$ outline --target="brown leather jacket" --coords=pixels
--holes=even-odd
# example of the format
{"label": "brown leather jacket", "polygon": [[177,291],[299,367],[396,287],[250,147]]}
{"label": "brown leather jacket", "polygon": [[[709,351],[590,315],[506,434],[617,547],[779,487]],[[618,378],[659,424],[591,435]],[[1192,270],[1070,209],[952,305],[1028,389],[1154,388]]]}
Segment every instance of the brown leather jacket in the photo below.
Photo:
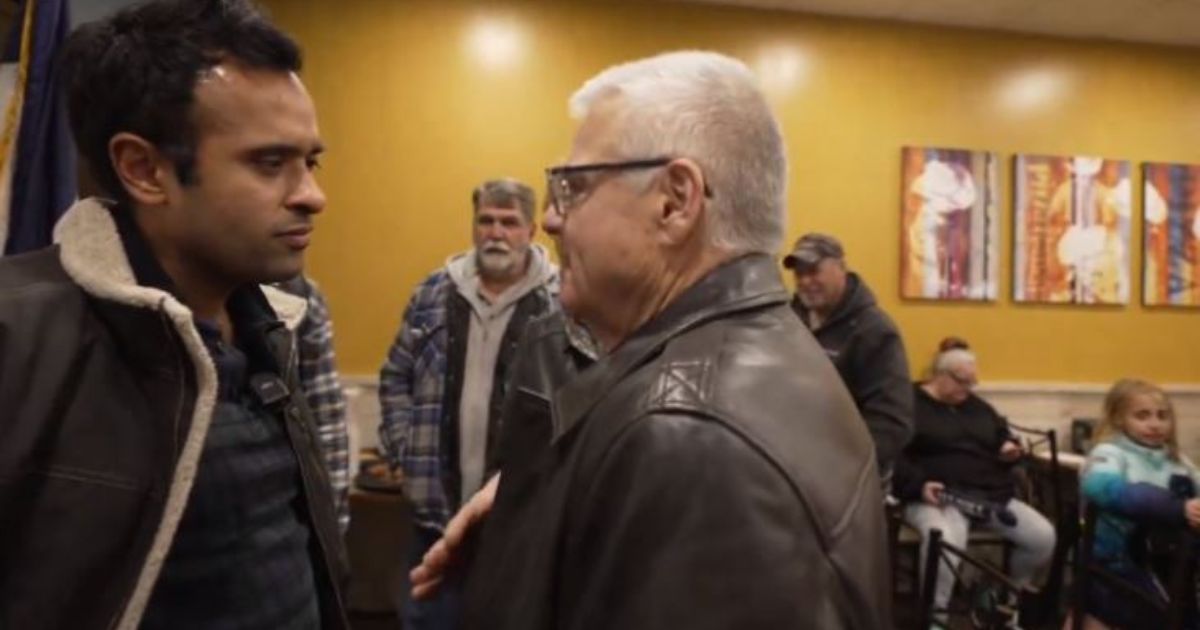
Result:
{"label": "brown leather jacket", "polygon": [[[136,628],[182,515],[210,421],[216,387],[215,372],[187,310],[166,292],[137,284],[108,210],[86,199],[70,210],[58,229],[61,245],[0,261],[0,628]],[[339,591],[349,571],[313,420],[303,399],[295,369],[293,338],[281,322],[271,321],[260,330],[263,347],[285,371],[289,395],[277,404],[299,463],[308,517],[313,527],[317,576],[325,628],[345,628],[346,622]],[[269,315],[270,309],[258,289],[248,286],[243,297]]]}
{"label": "brown leather jacket", "polygon": [[482,600],[469,598],[466,627],[498,629],[602,629],[853,628],[872,630],[891,626],[884,515],[870,438],[833,366],[788,306],[788,297],[771,258],[755,254],[728,263],[706,277],[613,352],[572,379],[547,401],[552,410],[550,443],[528,463],[521,491],[505,493],[503,475],[497,508],[509,518],[502,565],[472,566],[472,581],[483,571],[493,586]]}

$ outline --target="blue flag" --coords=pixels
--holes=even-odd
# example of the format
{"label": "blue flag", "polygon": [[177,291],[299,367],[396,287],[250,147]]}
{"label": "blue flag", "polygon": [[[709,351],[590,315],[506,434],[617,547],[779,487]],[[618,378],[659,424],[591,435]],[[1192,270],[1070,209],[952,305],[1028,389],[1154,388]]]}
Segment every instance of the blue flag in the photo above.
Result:
{"label": "blue flag", "polygon": [[[23,0],[4,58],[4,62],[16,62],[24,71],[23,85],[18,85],[21,101],[19,123],[9,166],[12,173],[4,254],[13,254],[49,246],[54,224],[76,198],[76,156],[65,114],[65,96],[58,74],[58,52],[69,31],[68,0]],[[33,10],[30,24],[25,28],[27,12]],[[25,46],[26,36],[33,38]]]}

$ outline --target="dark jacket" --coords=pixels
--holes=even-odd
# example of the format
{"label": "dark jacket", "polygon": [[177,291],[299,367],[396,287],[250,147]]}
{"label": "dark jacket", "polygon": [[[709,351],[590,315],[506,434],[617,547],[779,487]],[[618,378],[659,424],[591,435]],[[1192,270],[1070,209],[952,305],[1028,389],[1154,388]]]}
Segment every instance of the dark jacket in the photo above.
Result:
{"label": "dark jacket", "polygon": [[[835,366],[849,390],[875,444],[878,467],[886,475],[893,469],[895,461],[913,435],[913,404],[910,375],[903,342],[896,326],[887,314],[879,308],[871,291],[856,273],[850,272],[847,278],[846,290],[841,301],[829,317],[812,332]],[[791,304],[807,326],[808,312],[795,297]]]}
{"label": "dark jacket", "polygon": [[515,479],[531,458],[549,445],[552,431],[551,399],[558,389],[581,371],[596,362],[599,353],[592,340],[580,327],[569,324],[564,311],[556,310],[530,322],[522,335],[509,370],[510,379],[507,385],[498,430],[501,442],[497,451],[496,467],[508,473],[500,485],[510,482],[510,488],[516,485]]}
{"label": "dark jacket", "polygon": [[[463,564],[468,568],[464,602],[466,627],[489,627],[491,612],[509,594],[505,584],[510,571],[521,565],[520,547],[508,544],[520,534],[523,524],[537,520],[535,496],[545,473],[541,464],[554,433],[551,399],[558,389],[597,359],[597,350],[585,332],[568,324],[564,313],[560,309],[531,322],[522,337],[509,372],[510,378],[502,414],[499,465],[502,474],[495,501],[475,540],[468,543],[465,555],[472,555]],[[462,579],[461,575],[452,575],[451,579]]]}
{"label": "dark jacket", "polygon": [[1004,442],[1013,438],[1005,419],[989,403],[973,394],[957,406],[936,401],[918,384],[913,387],[915,402],[916,434],[897,465],[894,489],[897,497],[909,501],[918,501],[925,481],[938,481],[955,490],[993,501],[1005,502],[1014,495],[1013,464],[999,460],[999,452]]}
{"label": "dark jacket", "polygon": [[[187,309],[167,292],[137,285],[109,211],[91,199],[73,206],[57,229],[60,245],[0,262],[0,628],[136,628],[171,544],[195,476],[215,401],[215,370]],[[348,568],[314,426],[296,379],[293,337],[280,322],[271,322],[255,337],[283,371],[291,393],[277,404],[300,465],[307,513],[313,528],[315,568],[326,628],[346,628],[339,592]],[[248,286],[241,297],[270,313],[262,292]]]}
{"label": "dark jacket", "polygon": [[522,630],[780,628],[882,628],[890,624],[889,587],[882,504],[870,441],[837,374],[787,306],[787,296],[771,258],[754,254],[726,264],[700,281],[613,352],[568,381],[552,398],[551,442],[533,464],[503,566],[473,567],[490,573],[496,586],[486,610],[471,610],[466,627]]}

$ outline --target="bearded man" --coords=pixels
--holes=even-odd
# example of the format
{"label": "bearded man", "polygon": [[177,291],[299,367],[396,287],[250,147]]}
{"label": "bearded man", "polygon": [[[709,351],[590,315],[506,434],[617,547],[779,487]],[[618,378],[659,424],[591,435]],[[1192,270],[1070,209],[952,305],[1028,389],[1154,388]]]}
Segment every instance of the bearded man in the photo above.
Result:
{"label": "bearded man", "polygon": [[[386,457],[403,479],[404,491],[414,507],[414,534],[408,559],[409,569],[417,565],[430,546],[440,538],[450,515],[480,488],[495,469],[500,415],[508,366],[512,363],[517,343],[528,322],[557,308],[558,272],[544,249],[531,243],[537,227],[534,220],[535,194],[529,186],[509,178],[484,182],[472,194],[474,248],[451,259],[422,282],[413,293],[380,375],[381,426],[380,439]],[[443,588],[435,599],[405,602],[401,612],[405,628],[449,629],[457,627],[458,596],[455,588]]]}

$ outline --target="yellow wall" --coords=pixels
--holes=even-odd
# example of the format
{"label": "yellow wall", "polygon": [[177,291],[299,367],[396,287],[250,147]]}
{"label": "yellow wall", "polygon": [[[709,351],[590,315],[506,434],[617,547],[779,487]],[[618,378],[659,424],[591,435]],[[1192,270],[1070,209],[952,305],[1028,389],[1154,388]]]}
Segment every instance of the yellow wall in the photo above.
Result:
{"label": "yellow wall", "polygon": [[[1140,219],[1133,230],[1133,305],[1107,308],[1016,305],[1011,300],[1011,153],[1091,153],[1124,159],[1200,162],[1200,68],[1196,50],[1068,40],[678,4],[467,3],[384,0],[275,0],[267,5],[306,48],[306,80],[315,97],[330,152],[320,177],[330,199],[310,260],[310,272],[324,285],[333,306],[343,372],[375,373],[413,286],[452,253],[469,247],[469,190],[484,178],[511,174],[541,187],[541,169],[565,155],[573,128],[564,103],[580,82],[610,64],[670,49],[700,47],[731,53],[769,74],[770,95],[783,124],[790,154],[789,239],[811,229],[841,236],[851,260],[902,328],[914,369],[923,369],[938,339],[951,332],[968,338],[980,355],[984,380],[1102,382],[1131,373],[1166,382],[1200,382],[1200,312],[1141,308]],[[992,304],[911,303],[899,300],[900,147],[907,144],[996,150],[1002,159],[1001,300]],[[480,59],[471,38],[497,22],[519,31],[524,53],[507,66],[501,51]],[[1136,206],[1140,217],[1141,169],[1135,169]]]}

